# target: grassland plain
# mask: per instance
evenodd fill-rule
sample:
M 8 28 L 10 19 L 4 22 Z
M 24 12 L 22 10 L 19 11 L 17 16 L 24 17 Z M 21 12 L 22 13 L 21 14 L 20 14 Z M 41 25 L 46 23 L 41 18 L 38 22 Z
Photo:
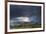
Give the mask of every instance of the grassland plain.
M 32 24 L 30 23 L 24 23 L 26 22 L 23 23 L 19 25 L 14 25 L 14 27 L 10 26 L 11 30 L 12 28 L 16 29 L 20 29 L 29 28 L 40 28 L 41 26 L 41 24 L 39 23 Z

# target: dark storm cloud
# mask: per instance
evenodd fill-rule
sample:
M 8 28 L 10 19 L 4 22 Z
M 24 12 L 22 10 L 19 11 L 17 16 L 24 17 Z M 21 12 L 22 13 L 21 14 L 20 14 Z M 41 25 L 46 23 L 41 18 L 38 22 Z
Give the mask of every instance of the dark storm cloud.
M 10 5 L 10 18 L 18 17 L 25 16 L 30 17 L 31 20 L 36 22 L 37 21 L 41 22 L 40 21 L 41 15 L 41 7 L 39 6 L 29 6 L 17 5 Z
M 15 5 L 13 5 L 9 6 L 12 7 L 10 9 L 11 15 L 9 16 L 13 17 L 14 15 L 14 17 L 21 16 L 29 16 L 37 14 L 40 14 L 40 7 L 38 6 L 27 6 Z

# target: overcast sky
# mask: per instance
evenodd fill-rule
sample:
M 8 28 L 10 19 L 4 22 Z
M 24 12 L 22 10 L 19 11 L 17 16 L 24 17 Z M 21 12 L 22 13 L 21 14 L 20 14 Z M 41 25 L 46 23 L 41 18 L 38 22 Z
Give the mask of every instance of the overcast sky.
M 10 5 L 10 17 L 11 19 L 17 17 L 25 16 L 30 18 L 30 20 L 35 21 L 39 21 L 40 23 L 41 17 L 41 7 L 39 6 L 30 6 L 18 5 Z

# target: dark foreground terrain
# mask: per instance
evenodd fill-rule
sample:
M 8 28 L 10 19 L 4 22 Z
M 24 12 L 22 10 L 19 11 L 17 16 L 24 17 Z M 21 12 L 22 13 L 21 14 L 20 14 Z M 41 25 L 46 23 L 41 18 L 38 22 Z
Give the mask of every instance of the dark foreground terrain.
M 17 25 L 17 24 L 13 26 L 10 26 L 11 29 L 19 29 L 30 28 L 40 28 L 41 26 L 41 24 L 39 23 L 32 24 L 30 23 L 23 23 L 19 25 Z

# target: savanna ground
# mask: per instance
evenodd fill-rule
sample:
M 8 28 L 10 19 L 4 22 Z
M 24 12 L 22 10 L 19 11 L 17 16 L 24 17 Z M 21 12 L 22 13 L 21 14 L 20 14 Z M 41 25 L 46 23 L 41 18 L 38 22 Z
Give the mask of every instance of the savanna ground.
M 40 28 L 41 26 L 41 24 L 35 23 L 36 24 L 27 23 L 23 23 L 19 25 L 14 25 L 14 27 L 10 26 L 11 30 L 12 28 L 16 29 L 20 29 L 29 28 Z

